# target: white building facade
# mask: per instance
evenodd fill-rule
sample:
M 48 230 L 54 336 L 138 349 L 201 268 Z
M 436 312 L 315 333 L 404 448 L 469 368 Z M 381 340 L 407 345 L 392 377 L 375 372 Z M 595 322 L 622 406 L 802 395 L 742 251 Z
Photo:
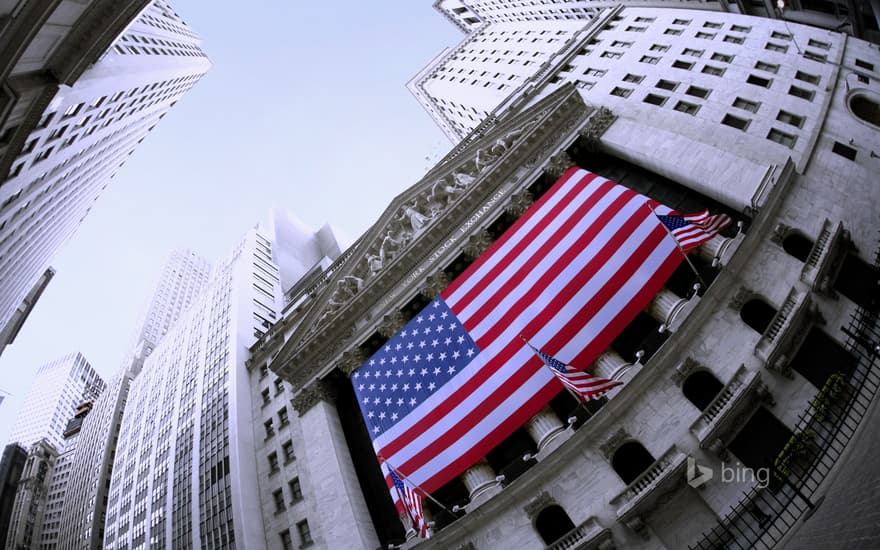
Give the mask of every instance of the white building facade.
M 36 4 L 22 10 L 9 9 L 10 23 L 0 40 L 23 47 L 18 41 L 31 38 L 30 49 L 3 59 L 11 98 L 9 111 L 1 115 L 0 182 L 0 327 L 5 325 L 44 271 L 56 250 L 73 234 L 98 197 L 141 140 L 211 66 L 196 36 L 163 0 L 151 2 L 91 2 L 61 2 L 52 10 L 36 15 Z M 35 70 L 46 76 L 44 81 L 33 76 Z M 52 36 L 52 32 L 64 32 L 63 36 Z

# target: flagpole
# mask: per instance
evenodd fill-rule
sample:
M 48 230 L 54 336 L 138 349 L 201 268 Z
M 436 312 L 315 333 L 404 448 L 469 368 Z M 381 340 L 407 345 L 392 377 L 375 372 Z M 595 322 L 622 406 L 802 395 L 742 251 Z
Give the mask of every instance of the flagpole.
M 577 408 L 579 408 L 587 402 L 583 397 L 579 395 L 573 390 L 564 384 L 562 384 L 565 389 L 577 400 L 579 404 Z M 519 336 L 527 346 L 537 353 L 538 350 L 528 342 L 528 340 L 522 335 Z M 551 369 L 552 374 L 552 368 L 543 361 L 541 362 L 546 368 Z M 554 373 L 554 379 L 556 376 Z
M 390 464 L 384 457 L 380 457 L 385 465 L 399 477 L 417 489 L 422 494 L 434 503 L 442 508 L 449 513 L 454 515 L 455 513 L 440 502 L 429 493 L 413 482 L 401 472 Z
M 666 225 L 661 222 L 661 224 L 675 243 L 679 251 L 683 256 L 701 284 L 704 289 L 708 287 L 698 271 L 686 253 L 681 246 L 677 238 L 672 233 Z M 659 217 L 651 205 L 649 201 L 644 203 L 649 209 L 655 217 Z

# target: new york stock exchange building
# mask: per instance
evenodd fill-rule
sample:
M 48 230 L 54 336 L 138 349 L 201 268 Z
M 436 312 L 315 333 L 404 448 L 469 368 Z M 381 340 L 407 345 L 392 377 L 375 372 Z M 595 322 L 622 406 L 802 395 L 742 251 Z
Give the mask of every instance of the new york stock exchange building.
M 588 105 L 573 85 L 565 85 L 541 97 L 523 100 L 481 125 L 389 206 L 377 223 L 331 265 L 308 276 L 288 293 L 284 315 L 252 350 L 251 370 L 270 369 L 291 385 L 299 513 L 315 546 L 325 548 L 748 548 L 771 547 L 807 528 L 844 452 L 860 428 L 877 387 L 877 213 L 880 209 L 875 165 L 854 162 L 839 152 L 845 121 L 829 114 L 808 152 L 685 136 L 684 132 L 652 132 L 639 118 Z M 729 217 L 729 225 L 685 254 L 654 208 L 668 208 L 682 214 L 704 212 Z M 622 383 L 587 401 L 565 387 L 534 348 L 599 380 Z M 877 130 L 864 126 L 864 137 L 876 140 Z

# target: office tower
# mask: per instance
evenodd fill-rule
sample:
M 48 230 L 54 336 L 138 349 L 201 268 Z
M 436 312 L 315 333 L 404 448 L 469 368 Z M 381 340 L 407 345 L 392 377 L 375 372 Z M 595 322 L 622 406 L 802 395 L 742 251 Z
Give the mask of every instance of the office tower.
M 39 288 L 38 282 L 55 252 L 75 231 L 102 192 L 132 152 L 175 103 L 201 78 L 211 65 L 199 45 L 199 39 L 163 0 L 114 2 L 65 0 L 48 5 L 6 3 L 0 10 L 6 22 L 0 36 L 0 74 L 5 90 L 0 111 L 0 327 L 5 327 L 30 291 Z
M 621 27 L 607 20 L 610 8 L 583 7 L 593 2 L 549 1 L 535 7 L 524 7 L 516 3 L 466 2 L 468 13 L 478 13 L 484 22 L 470 29 L 461 43 L 440 53 L 410 80 L 407 87 L 451 141 L 457 142 L 491 116 L 498 116 L 509 102 L 536 89 L 548 90 L 547 82 L 580 81 L 587 101 L 594 100 L 586 90 L 599 82 L 605 67 L 630 67 L 629 60 L 651 65 L 653 57 L 659 62 L 649 72 L 666 72 L 672 61 L 669 54 L 658 56 L 662 52 L 699 51 L 722 41 L 716 57 L 735 56 L 742 50 L 752 59 L 756 50 L 767 50 L 771 65 L 802 59 L 834 62 L 834 55 L 821 46 L 810 47 L 810 40 L 819 44 L 842 44 L 847 37 L 839 19 L 806 17 L 787 20 L 790 14 L 805 13 L 788 8 L 784 19 L 747 17 L 723 9 L 726 3 L 709 3 L 702 6 L 705 11 L 719 10 L 710 17 L 695 18 L 675 10 L 684 3 L 659 1 L 656 7 L 627 8 L 627 14 L 641 9 L 640 21 Z M 700 65 L 694 69 L 721 78 L 728 65 L 711 63 L 708 69 Z M 647 52 L 645 61 L 631 56 L 640 45 Z M 816 25 L 824 21 L 826 30 L 793 22 L 801 19 L 807 24 Z M 711 25 L 702 29 L 684 22 L 692 20 Z M 606 94 L 612 89 L 600 85 L 593 94 Z M 448 17 L 457 13 L 453 9 L 441 10 Z M 870 36 L 877 43 L 880 34 L 873 32 Z M 602 42 L 614 33 L 614 41 Z M 858 9 L 871 9 L 866 3 Z
M 27 451 L 22 447 L 16 444 L 10 444 L 5 447 L 0 464 L 0 540 L 5 541 L 7 536 L 18 486 L 27 456 Z
M 296 414 L 289 417 L 297 475 L 295 488 L 279 475 L 273 498 L 298 501 L 287 526 L 266 535 L 282 546 L 311 543 L 320 548 L 417 545 L 400 521 L 377 459 L 350 376 L 443 292 L 463 293 L 456 277 L 480 269 L 509 277 L 507 283 L 482 282 L 498 292 L 490 298 L 474 290 L 472 309 L 492 320 L 531 306 L 528 322 L 512 316 L 505 350 L 526 355 L 522 377 L 546 368 L 518 339 L 522 325 L 543 334 L 545 351 L 571 363 L 591 345 L 592 311 L 566 329 L 584 331 L 582 343 L 553 348 L 556 327 L 544 322 L 527 262 L 494 268 L 486 262 L 506 246 L 532 247 L 530 238 L 510 245 L 506 235 L 530 228 L 554 234 L 595 227 L 592 240 L 615 211 L 610 196 L 572 219 L 558 189 L 581 193 L 586 180 L 610 190 L 603 177 L 681 212 L 727 213 L 735 223 L 688 256 L 640 311 L 586 364 L 573 365 L 598 377 L 625 382 L 606 399 L 582 405 L 562 389 L 530 417 L 514 407 L 502 418 L 494 400 L 475 400 L 471 418 L 508 427 L 480 457 L 447 467 L 448 480 L 422 501 L 436 533 L 427 548 L 770 548 L 787 536 L 791 547 L 811 547 L 809 535 L 834 525 L 842 543 L 856 546 L 861 533 L 877 529 L 869 513 L 846 514 L 847 504 L 872 501 L 874 488 L 854 482 L 836 484 L 870 461 L 871 453 L 844 454 L 854 445 L 873 444 L 842 425 L 874 433 L 870 406 L 880 389 L 876 344 L 880 337 L 876 216 L 880 203 L 874 179 L 880 130 L 877 118 L 878 49 L 861 39 L 795 23 L 709 10 L 614 7 L 592 20 L 513 93 L 416 184 L 399 195 L 377 221 L 323 276 L 292 298 L 295 303 L 253 349 L 252 369 L 275 373 L 289 383 Z M 434 474 L 429 459 L 445 465 L 473 450 L 457 419 L 448 420 L 449 431 L 434 437 L 455 400 L 474 399 L 467 389 L 445 401 L 426 399 L 421 369 L 396 367 L 364 384 L 369 392 L 407 383 L 430 434 L 414 428 L 392 441 L 413 454 L 393 465 L 416 484 Z M 491 35 L 513 52 L 547 29 L 540 20 L 535 34 Z M 572 296 L 584 290 L 569 279 L 570 256 L 560 255 L 555 277 Z M 598 239 L 600 261 L 632 233 L 617 230 Z M 376 394 L 370 403 L 404 415 L 415 405 L 388 403 Z M 284 446 L 264 459 L 270 467 L 285 457 Z M 263 422 L 278 421 L 272 403 L 263 409 Z M 465 105 L 472 97 L 465 90 L 448 100 Z M 667 238 L 661 222 L 647 216 L 660 237 Z M 396 361 L 415 361 L 414 352 L 400 351 Z M 307 518 L 307 539 L 295 526 Z M 477 381 L 493 372 L 467 371 Z M 479 319 L 468 330 L 476 334 L 485 327 Z M 449 441 L 460 446 L 441 457 Z M 619 280 L 602 287 L 618 293 Z
M 0 355 L 5 349 L 5 347 L 12 343 L 45 289 L 56 273 L 53 268 L 49 267 L 37 281 L 21 302 L 12 315 L 4 328 L 0 330 Z
M 207 286 L 189 310 L 180 317 L 145 361 L 142 370 L 131 384 L 112 470 L 103 546 L 108 549 L 131 548 L 146 544 L 155 549 L 194 546 L 202 548 L 266 548 L 263 522 L 280 520 L 265 510 L 270 493 L 263 489 L 267 480 L 259 479 L 255 450 L 276 441 L 262 442 L 263 418 L 254 417 L 254 392 L 246 363 L 251 345 L 277 320 L 284 302 L 285 289 L 295 280 L 319 272 L 340 254 L 333 231 L 326 227 L 316 232 L 307 230 L 278 211 L 269 230 L 256 226 L 218 263 Z M 150 409 L 154 414 L 137 414 Z
M 4 548 L 11 549 L 26 549 L 35 548 L 40 539 L 50 478 L 58 456 L 58 450 L 46 440 L 42 439 L 33 444 L 29 450 L 18 486 Z
M 73 352 L 41 366 L 36 373 L 32 386 L 23 402 L 10 436 L 10 442 L 19 444 L 26 448 L 40 440 L 45 439 L 57 450 L 62 447 L 64 430 L 68 422 L 75 414 L 78 406 L 84 400 L 97 398 L 105 388 L 105 383 L 81 353 Z
M 76 454 L 65 459 L 69 464 L 70 474 L 62 500 L 63 508 L 56 511 L 60 517 L 56 538 L 62 548 L 100 548 L 102 543 L 107 494 L 117 439 L 131 382 L 137 376 L 145 360 L 171 326 L 191 305 L 205 286 L 210 272 L 210 264 L 191 250 L 177 250 L 171 254 L 162 271 L 157 285 L 134 334 L 130 348 L 121 368 L 110 382 L 109 387 L 94 404 L 94 410 L 82 423 Z

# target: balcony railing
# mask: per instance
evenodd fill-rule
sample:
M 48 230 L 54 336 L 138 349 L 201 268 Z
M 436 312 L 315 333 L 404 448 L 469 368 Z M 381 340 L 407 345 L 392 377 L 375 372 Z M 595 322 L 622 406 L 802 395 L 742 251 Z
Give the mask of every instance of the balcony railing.
M 790 369 L 789 362 L 792 349 L 804 331 L 802 330 L 810 317 L 811 301 L 809 293 L 793 288 L 763 334 L 755 348 L 755 355 L 762 359 L 766 367 L 790 376 Z
M 723 435 L 729 431 L 741 411 L 750 406 L 756 397 L 764 395 L 763 388 L 759 372 L 755 371 L 749 372 L 744 366 L 740 366 L 730 381 L 722 389 L 691 426 L 690 431 L 698 439 L 701 448 L 708 449 L 718 452 L 724 447 L 723 442 L 720 446 L 716 443 L 723 440 Z
M 612 540 L 612 536 L 610 530 L 601 526 L 594 516 L 589 518 L 559 539 L 550 545 L 546 547 L 546 550 L 593 550 L 608 547 Z
M 661 495 L 670 490 L 682 479 L 687 455 L 673 445 L 669 449 L 635 480 L 628 485 L 626 489 L 610 501 L 611 505 L 617 507 L 617 518 L 624 522 L 633 516 L 646 514 L 652 508 L 655 502 Z
M 832 293 L 832 282 L 834 270 L 840 265 L 840 261 L 846 250 L 847 235 L 848 233 L 839 221 L 835 226 L 826 218 L 819 235 L 804 264 L 801 274 L 801 280 L 809 286 L 812 290 L 828 294 Z

